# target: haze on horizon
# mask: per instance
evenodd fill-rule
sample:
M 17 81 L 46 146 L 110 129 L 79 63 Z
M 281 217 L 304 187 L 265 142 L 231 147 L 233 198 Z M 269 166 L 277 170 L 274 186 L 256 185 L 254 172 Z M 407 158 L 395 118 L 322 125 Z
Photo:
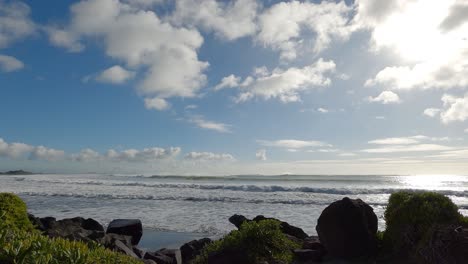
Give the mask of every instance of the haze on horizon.
M 39 172 L 82 173 L 89 172 L 199 175 L 262 174 L 467 174 L 468 163 L 468 2 L 463 0 L 315 1 L 113 0 L 49 1 L 0 1 L 0 170 L 24 169 Z

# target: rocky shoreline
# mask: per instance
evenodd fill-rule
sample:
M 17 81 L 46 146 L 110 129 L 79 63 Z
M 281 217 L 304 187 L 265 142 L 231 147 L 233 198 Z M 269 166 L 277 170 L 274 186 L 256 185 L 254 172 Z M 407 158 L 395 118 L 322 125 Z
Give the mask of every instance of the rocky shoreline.
M 293 263 L 300 264 L 319 263 L 323 262 L 344 263 L 352 262 L 359 263 L 396 263 L 394 254 L 389 257 L 383 249 L 382 240 L 377 229 L 377 218 L 371 206 L 359 199 L 351 199 L 346 197 L 341 200 L 331 203 L 321 214 L 317 222 L 316 228 L 318 236 L 310 236 L 301 229 L 280 220 L 259 215 L 252 219 L 236 214 L 227 219 L 240 230 L 247 223 L 262 223 L 266 221 L 274 221 L 279 223 L 279 229 L 286 238 L 299 246 L 292 249 Z M 193 262 L 206 246 L 215 243 L 210 238 L 206 238 L 190 241 L 175 249 L 168 249 L 164 248 L 154 251 L 147 251 L 139 247 L 138 244 L 143 234 L 143 225 L 139 219 L 116 219 L 109 223 L 106 229 L 97 221 L 80 217 L 58 220 L 52 217 L 38 218 L 29 214 L 30 222 L 45 235 L 52 238 L 57 237 L 65 238 L 70 240 L 97 243 L 109 249 L 120 252 L 149 264 L 188 264 Z M 408 255 L 397 256 L 398 263 L 464 263 L 468 256 L 468 228 L 456 225 L 444 225 L 440 230 L 445 230 L 443 236 L 439 232 L 435 232 L 443 239 L 450 237 L 451 241 L 455 243 L 454 249 L 448 253 L 450 258 L 447 262 L 411 262 Z M 207 255 L 207 262 L 211 264 L 232 264 L 245 263 L 245 251 L 233 249 Z M 287 262 L 273 260 L 260 262 L 264 264 L 279 264 Z M 444 243 L 448 243 L 445 239 Z

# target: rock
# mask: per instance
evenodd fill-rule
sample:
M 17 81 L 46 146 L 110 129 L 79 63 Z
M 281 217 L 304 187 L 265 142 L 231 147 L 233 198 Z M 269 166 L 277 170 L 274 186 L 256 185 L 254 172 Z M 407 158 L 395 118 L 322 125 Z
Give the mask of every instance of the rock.
M 111 233 L 107 233 L 109 234 L 105 234 L 105 236 L 98 241 L 101 244 L 107 248 L 114 250 L 115 249 L 116 241 L 119 241 L 126 245 L 129 248 L 133 248 L 133 245 L 131 239 L 133 239 L 129 236 L 122 235 Z
M 280 227 L 283 233 L 288 235 L 293 236 L 300 239 L 304 239 L 308 237 L 308 235 L 300 228 L 293 226 L 286 222 L 273 218 L 267 218 L 262 215 L 258 215 L 252 220 L 258 222 L 264 220 L 275 220 L 280 222 L 281 224 L 281 226 Z
M 137 258 L 139 258 L 132 249 L 127 246 L 127 245 L 122 242 L 118 240 L 116 240 L 114 246 L 114 250 L 125 254 L 132 257 Z
M 132 248 L 134 253 L 138 256 L 138 258 L 142 259 L 146 253 L 146 251 L 135 246 Z
M 199 255 L 202 249 L 208 244 L 212 242 L 212 240 L 208 238 L 202 238 L 204 239 L 197 240 L 193 240 L 181 246 L 180 249 L 182 259 L 182 263 L 186 264 L 188 263 L 198 255 Z
M 96 241 L 104 236 L 103 227 L 96 221 L 92 219 L 85 219 L 81 217 L 70 218 L 66 219 L 58 220 L 52 217 L 47 217 L 43 218 L 39 218 L 40 225 L 37 227 L 50 237 L 61 237 L 66 238 L 70 240 L 81 241 Z
M 154 261 L 149 259 L 144 259 L 143 262 L 145 264 L 158 264 Z
M 141 220 L 137 219 L 116 219 L 109 223 L 106 233 L 113 233 L 122 235 L 131 236 L 132 238 L 132 244 L 134 245 L 138 245 L 143 233 Z
M 159 250 L 158 249 L 157 253 L 170 257 L 173 261 L 173 263 L 180 264 L 182 263 L 181 251 L 178 249 L 168 249 L 164 248 Z
M 430 238 L 420 244 L 419 248 L 416 251 L 419 256 L 420 263 L 436 264 L 441 263 L 460 264 L 467 263 L 468 257 L 468 228 L 459 227 L 452 225 L 439 225 L 428 231 L 429 233 L 427 237 Z
M 229 222 L 236 226 L 239 229 L 241 225 L 245 222 L 251 221 L 250 220 L 246 218 L 246 217 L 242 215 L 234 214 L 229 218 Z
M 28 218 L 35 228 L 39 230 L 44 231 L 44 228 L 41 222 L 39 217 L 36 217 L 32 214 L 28 213 Z
M 297 249 L 293 251 L 295 259 L 301 262 L 320 262 L 323 256 L 323 252 L 319 250 L 305 249 Z
M 322 243 L 320 242 L 319 238 L 315 236 L 311 236 L 303 240 L 302 245 L 302 249 L 306 249 L 319 250 L 323 251 L 325 255 L 326 250 Z
M 346 197 L 341 200 L 334 202 L 324 209 L 319 218 L 316 228 L 319 238 L 329 254 L 346 259 L 351 259 L 375 254 L 377 247 L 376 233 L 377 231 L 377 218 L 371 207 L 360 199 L 350 199 Z
M 159 264 L 176 264 L 172 258 L 168 256 L 161 254 L 157 252 L 146 252 L 145 256 L 144 254 L 144 259 L 147 259 L 152 260 Z

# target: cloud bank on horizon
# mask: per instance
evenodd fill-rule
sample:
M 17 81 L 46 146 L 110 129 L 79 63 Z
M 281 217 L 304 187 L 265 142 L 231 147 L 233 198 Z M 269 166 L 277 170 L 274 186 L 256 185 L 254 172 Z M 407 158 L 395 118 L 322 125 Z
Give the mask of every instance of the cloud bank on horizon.
M 285 173 L 443 173 L 466 173 L 468 101 L 468 2 L 460 0 L 432 1 L 428 0 L 390 1 L 354 0 L 341 1 L 175 0 L 86 0 L 55 4 L 54 9 L 42 2 L 0 0 L 0 92 L 5 101 L 0 107 L 0 168 L 9 169 L 18 166 L 40 170 L 85 172 L 126 170 L 132 172 L 220 174 L 255 173 L 278 174 Z

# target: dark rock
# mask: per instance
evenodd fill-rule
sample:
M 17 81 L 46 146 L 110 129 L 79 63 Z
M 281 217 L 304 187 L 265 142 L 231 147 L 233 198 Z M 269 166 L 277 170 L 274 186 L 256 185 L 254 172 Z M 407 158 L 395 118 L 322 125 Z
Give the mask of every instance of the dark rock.
M 424 243 L 420 243 L 420 247 L 416 251 L 419 256 L 418 257 L 419 263 L 437 264 L 442 263 L 458 264 L 467 263 L 468 259 L 468 228 L 459 227 L 451 225 L 439 225 L 428 231 L 427 239 Z
M 284 234 L 290 235 L 300 239 L 304 239 L 308 237 L 308 235 L 300 228 L 293 226 L 286 222 L 273 218 L 269 218 L 265 217 L 262 215 L 258 215 L 252 220 L 257 222 L 265 220 L 275 220 L 280 222 L 281 224 L 280 228 Z
M 104 236 L 103 227 L 93 219 L 85 219 L 81 217 L 70 218 L 66 219 L 58 220 L 52 217 L 39 218 L 40 225 L 37 227 L 44 232 L 44 234 L 50 237 L 61 237 L 66 238 L 70 240 L 81 241 L 96 241 Z
M 173 263 L 180 264 L 182 263 L 181 251 L 178 249 L 168 249 L 164 248 L 157 251 L 156 252 L 163 255 L 170 257 L 173 261 Z
M 127 245 L 122 242 L 118 240 L 116 240 L 114 246 L 114 250 L 125 254 L 132 257 L 137 258 L 139 258 L 132 249 L 127 246 Z
M 138 257 L 139 258 L 141 259 L 145 257 L 144 256 L 146 252 L 146 251 L 135 246 L 131 249 L 133 249 L 133 251 Z
M 154 261 L 149 259 L 144 259 L 143 262 L 145 264 L 159 264 Z
M 41 222 L 39 217 L 36 217 L 32 214 L 28 213 L 28 218 L 35 228 L 42 231 L 44 230 L 44 228 Z
M 316 250 L 320 250 L 324 252 L 326 251 L 324 246 L 323 245 L 320 241 L 318 237 L 314 236 L 312 236 L 303 240 L 302 245 L 302 249 L 309 249 Z
M 176 264 L 172 258 L 168 256 L 161 254 L 157 252 L 146 252 L 145 256 L 144 254 L 144 259 L 147 259 L 152 260 L 159 264 Z
M 137 219 L 116 219 L 111 222 L 108 225 L 106 233 L 112 233 L 124 235 L 133 237 L 132 238 L 132 244 L 134 245 L 138 245 L 143 233 L 141 220 Z
M 319 218 L 316 229 L 321 242 L 325 247 L 329 254 L 346 259 L 350 259 L 360 257 L 367 256 L 375 254 L 377 247 L 376 233 L 377 231 L 377 218 L 372 208 L 360 199 L 350 199 L 346 197 L 341 200 L 334 202 L 324 209 Z
M 232 264 L 249 263 L 246 255 L 245 252 L 238 250 L 223 250 L 225 251 L 212 252 L 208 257 L 208 263 L 211 264 Z
M 129 248 L 133 248 L 133 245 L 131 239 L 133 239 L 129 236 L 122 235 L 111 233 L 107 233 L 109 234 L 105 234 L 105 236 L 98 241 L 99 243 L 103 245 L 107 248 L 111 249 L 115 249 L 116 240 L 117 241 L 119 241 L 126 245 Z
M 203 239 L 191 241 L 181 246 L 180 248 L 182 260 L 182 263 L 186 264 L 188 263 L 198 255 L 199 255 L 202 249 L 208 244 L 212 242 L 212 240 L 208 238 L 203 238 Z
M 318 261 L 316 262 L 321 261 L 321 260 L 323 256 L 323 252 L 319 250 L 305 249 L 297 249 L 293 251 L 294 254 L 294 258 L 299 261 L 303 262 Z
M 238 228 L 245 222 L 251 221 L 250 220 L 246 218 L 246 217 L 242 215 L 234 214 L 229 218 L 229 222 L 236 226 Z

